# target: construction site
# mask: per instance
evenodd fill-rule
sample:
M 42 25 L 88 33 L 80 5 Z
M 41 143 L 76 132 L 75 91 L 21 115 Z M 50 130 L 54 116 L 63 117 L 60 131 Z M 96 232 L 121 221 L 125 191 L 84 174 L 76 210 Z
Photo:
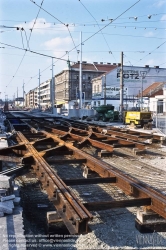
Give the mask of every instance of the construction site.
M 89 121 L 69 118 L 61 116 L 54 116 L 45 112 L 6 111 L 1 113 L 0 170 L 0 193 L 1 197 L 0 208 L 0 214 L 1 242 L 3 242 L 3 249 L 124 249 L 166 249 L 166 168 L 165 164 L 166 150 L 166 135 L 154 126 L 150 128 L 138 128 L 118 122 Z

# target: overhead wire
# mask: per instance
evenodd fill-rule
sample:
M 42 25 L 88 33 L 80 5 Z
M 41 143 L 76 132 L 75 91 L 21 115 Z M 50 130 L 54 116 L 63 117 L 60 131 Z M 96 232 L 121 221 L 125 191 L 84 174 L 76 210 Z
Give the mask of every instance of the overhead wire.
M 67 61 L 65 62 L 69 61 L 60 57 L 53 56 L 44 54 L 43 53 L 39 53 L 35 51 L 30 50 L 22 48 L 21 48 L 17 46 L 12 45 L 0 42 L 0 44 L 1 44 L 14 48 L 25 51 L 26 52 L 34 53 L 35 54 L 50 58 L 54 58 L 60 60 Z
M 152 13 L 154 14 L 145 15 L 137 16 L 137 18 L 144 17 L 148 17 L 148 19 L 150 15 L 151 17 L 154 16 L 165 15 L 166 13 Z M 22 22 L 27 23 L 31 21 L 23 20 L 11 20 L 7 19 L 6 21 L 6 19 L 2 20 L 4 19 L 0 20 L 1 23 L 1 21 L 5 22 L 3 21 L 8 22 Z M 35 23 L 45 23 L 56 24 L 53 22 L 46 22 L 38 21 Z M 130 19 L 133 17 L 129 16 L 131 17 L 127 16 L 129 17 L 119 18 L 120 20 L 123 19 Z M 105 21 L 110 19 L 107 19 L 109 18 L 105 19 Z M 90 23 L 92 22 L 88 22 L 86 23 Z M 33 2 L 35 1 L 30 1 Z M 39 8 L 39 5 L 38 6 Z
M 22 30 L 20 30 L 22 41 L 23 49 L 24 47 L 23 37 L 22 34 Z
M 129 10 L 141 1 L 142 0 L 139 0 L 136 2 L 124 11 L 113 20 L 114 21 L 116 20 Z M 102 28 L 96 32 L 91 36 L 82 42 L 83 43 L 85 42 L 97 34 L 102 30 L 109 26 L 112 22 L 110 22 L 110 23 L 106 25 Z M 79 43 L 78 45 L 74 47 L 74 48 L 69 51 L 68 52 L 68 53 L 71 52 L 75 49 L 81 45 Z M 66 54 L 66 53 L 60 58 L 61 60 Z M 43 8 L 41 9 L 49 14 L 49 12 L 45 11 Z M 51 65 L 50 66 L 43 70 L 44 71 L 50 67 Z M 34 1 L 30 0 L 32 2 L 35 4 L 36 4 Z M 31 76 L 31 79 L 28 81 L 30 82 L 32 78 Z M 59 59 L 55 62 L 53 63 L 56 63 Z M 37 76 L 36 74 L 33 78 Z M 52 14 L 51 15 L 52 17 Z
M 139 0 L 137 1 L 124 11 L 119 15 L 112 21 L 107 24 L 96 32 L 94 33 L 89 37 L 83 41 L 83 43 L 87 41 L 100 32 L 107 27 L 113 22 L 116 20 L 129 10 L 141 1 L 142 0 Z M 25 52 L 26 54 L 26 51 L 33 52 L 31 53 L 39 54 L 43 56 L 51 57 L 52 59 L 52 57 L 44 54 L 40 53 L 39 53 L 32 51 L 26 49 Z M 78 47 L 79 46 L 81 45 L 79 43 L 78 45 L 74 47 L 74 48 L 69 51 L 68 52 L 68 53 L 72 51 Z M 66 54 L 64 55 L 60 58 L 56 59 L 58 60 L 62 60 L 62 59 Z M 40 6 L 40 11 L 41 9 L 45 11 L 40 5 L 39 8 Z M 8 46 L 14 47 L 14 46 L 6 44 Z M 21 62 L 19 66 L 19 68 L 21 64 L 23 60 L 21 60 Z M 30 0 L 32 2 L 36 4 L 34 1 Z M 49 15 L 50 13 L 46 11 Z M 48 67 L 47 67 L 48 69 L 51 65 Z M 31 79 L 29 81 L 33 78 L 31 76 Z M 23 57 L 24 59 L 25 54 Z M 46 70 L 45 68 L 43 71 Z M 54 15 L 53 17 L 55 18 Z M 54 58 L 55 58 L 57 57 L 53 57 Z M 2 42 L 1 44 L 3 44 Z M 20 47 L 19 49 L 21 49 Z M 16 46 L 15 47 L 16 49 Z M 17 70 L 18 72 L 18 69 Z
M 76 45 L 75 44 L 71 33 L 69 29 L 69 24 L 66 24 L 56 17 L 49 12 L 43 8 L 41 7 L 42 10 L 52 17 L 57 20 L 66 27 L 68 31 L 72 41 L 75 49 L 76 49 Z M 32 0 L 30 0 L 31 2 L 35 4 L 35 5 L 39 7 L 39 5 L 35 2 Z
M 17 73 L 23 61 L 27 51 L 26 49 L 21 60 L 17 68 L 13 77 L 10 81 L 6 87 L 8 87 L 13 80 L 13 79 Z M 27 49 L 29 46 L 29 44 L 33 29 L 35 25 L 35 21 L 33 25 L 33 26 L 30 33 L 27 44 Z M 36 21 L 39 15 L 41 8 L 39 8 L 37 15 L 35 19 L 35 20 Z M 42 0 L 41 5 L 42 7 L 42 5 L 44 1 L 45 0 Z
M 81 3 L 81 4 L 86 10 L 95 21 L 97 24 L 97 25 L 99 28 L 100 30 L 100 25 L 98 23 L 96 19 L 92 14 L 86 7 L 82 2 L 81 0 L 78 1 Z M 109 51 L 109 53 L 111 53 L 115 60 L 116 62 L 116 60 L 113 54 L 112 53 L 112 52 L 106 39 L 102 31 L 101 30 L 102 37 L 103 35 L 104 40 L 108 47 Z
M 153 50 L 146 55 L 142 58 L 139 60 L 139 61 L 143 59 L 149 55 L 151 54 L 162 46 L 166 43 L 166 41 L 163 42 L 163 43 L 158 46 Z

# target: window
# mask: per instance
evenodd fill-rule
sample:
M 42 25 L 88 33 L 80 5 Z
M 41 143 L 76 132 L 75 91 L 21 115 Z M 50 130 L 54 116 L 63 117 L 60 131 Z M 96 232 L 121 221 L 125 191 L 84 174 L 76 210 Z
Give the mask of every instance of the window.
M 92 83 L 88 82 L 88 88 L 91 88 L 91 84 Z
M 83 80 L 85 80 L 86 79 L 86 75 L 84 73 L 83 75 Z
M 94 101 L 94 106 L 96 106 L 96 101 Z
M 88 76 L 88 80 L 91 80 L 91 76 Z
M 98 106 L 100 106 L 100 101 L 98 101 Z
M 97 92 L 99 92 L 99 85 L 97 85 Z
M 94 85 L 94 93 L 96 93 L 96 85 Z

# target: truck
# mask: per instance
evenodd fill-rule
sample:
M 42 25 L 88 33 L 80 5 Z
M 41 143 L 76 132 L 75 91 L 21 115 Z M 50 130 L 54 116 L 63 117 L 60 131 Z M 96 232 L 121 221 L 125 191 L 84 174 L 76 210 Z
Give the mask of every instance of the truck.
M 152 120 L 153 122 L 152 116 L 152 112 L 148 111 L 124 111 L 123 116 L 123 123 L 126 124 L 135 125 L 139 125 L 143 128 L 144 127 L 148 128 L 152 127 Z
M 118 121 L 119 119 L 119 111 L 115 111 L 114 108 L 114 106 L 110 104 L 106 104 L 108 105 L 102 105 L 98 107 L 94 107 L 94 111 L 95 110 L 97 111 L 97 115 L 96 113 L 94 120 L 97 121 L 101 120 L 105 122 L 106 121 L 110 121 L 110 122 L 114 121 Z

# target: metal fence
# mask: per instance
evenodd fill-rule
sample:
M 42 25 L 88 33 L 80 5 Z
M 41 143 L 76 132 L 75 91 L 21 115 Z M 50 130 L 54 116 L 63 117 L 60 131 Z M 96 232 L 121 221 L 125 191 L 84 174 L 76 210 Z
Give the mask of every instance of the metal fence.
M 150 110 L 153 111 L 153 122 L 155 127 L 159 129 L 162 133 L 166 134 L 166 102 L 162 100 L 156 100 L 156 101 L 151 103 L 151 105 Z
M 153 118 L 153 120 L 155 127 L 159 129 L 160 131 L 166 135 L 166 115 L 160 114 L 156 114 Z

